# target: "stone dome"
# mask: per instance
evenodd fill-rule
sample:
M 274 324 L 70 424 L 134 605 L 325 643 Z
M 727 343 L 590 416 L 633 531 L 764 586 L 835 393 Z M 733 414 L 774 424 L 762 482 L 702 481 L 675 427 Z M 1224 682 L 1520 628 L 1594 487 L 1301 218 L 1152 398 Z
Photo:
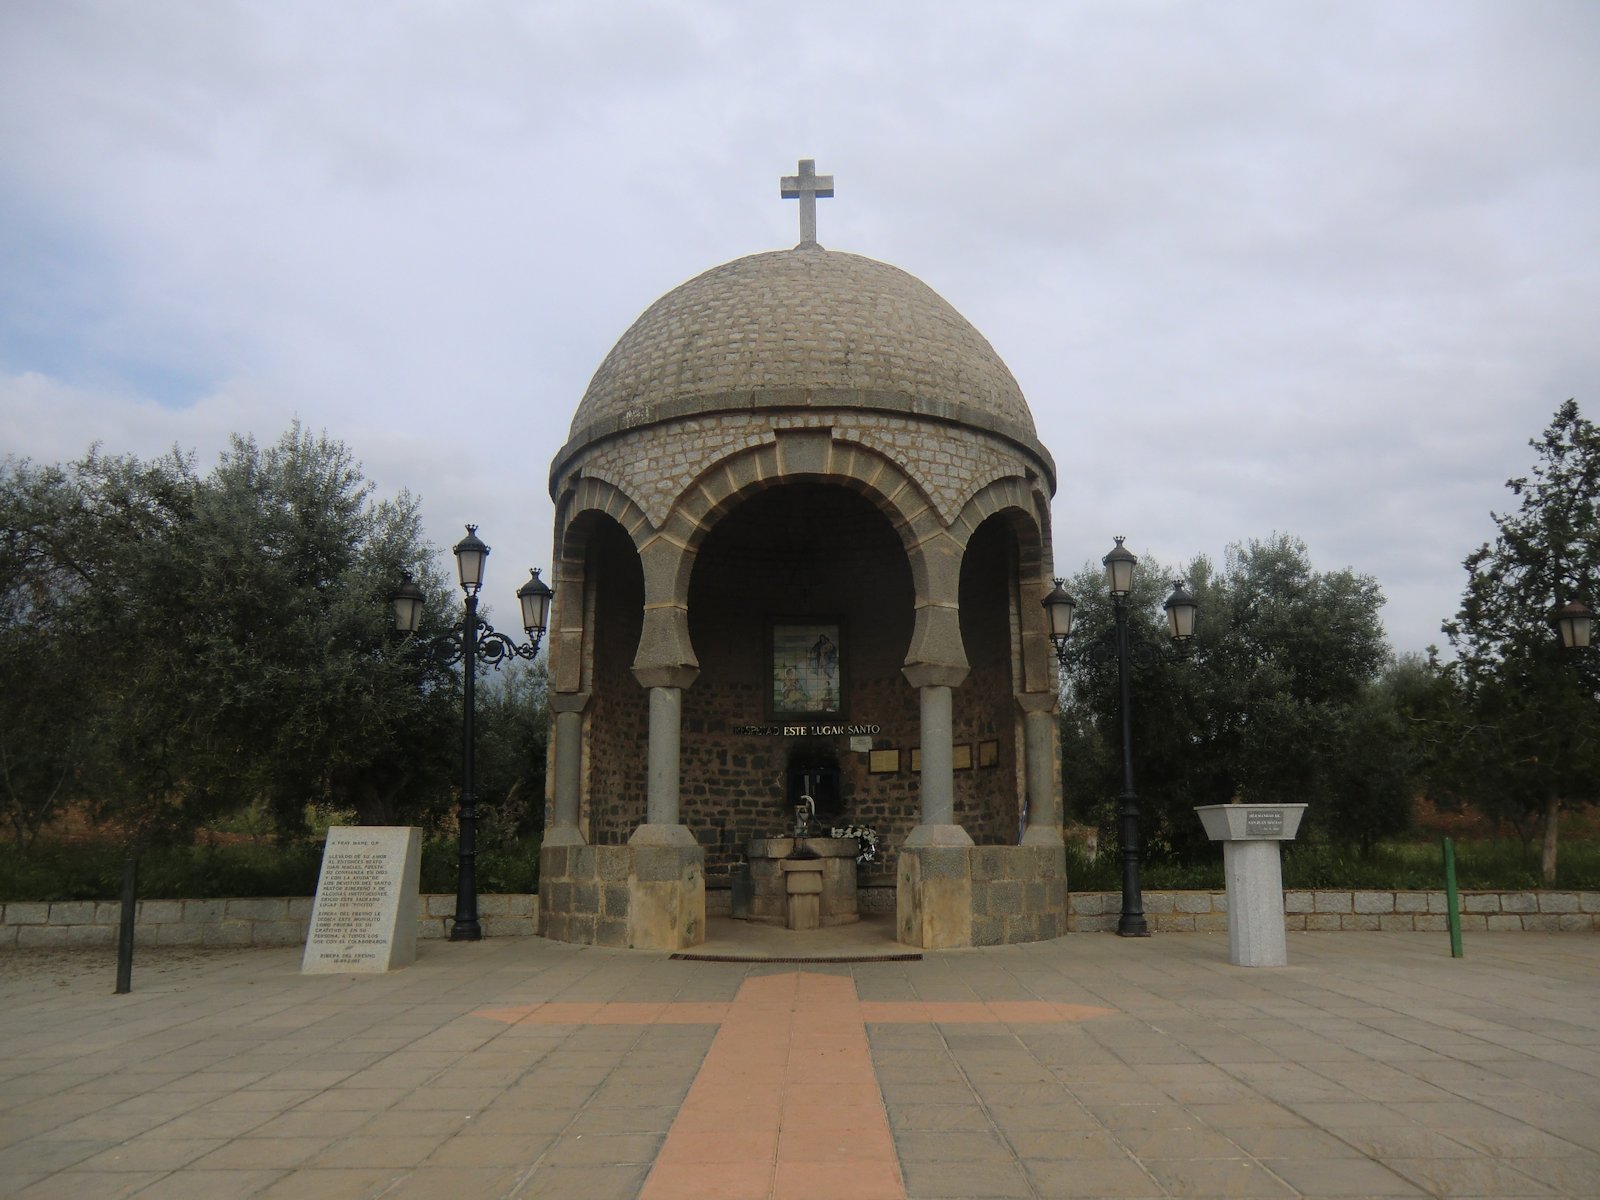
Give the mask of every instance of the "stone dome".
M 567 450 L 624 430 L 701 413 L 767 407 L 858 407 L 929 416 L 990 429 L 1033 446 L 1037 442 L 1032 417 L 1018 384 L 988 341 L 942 297 L 909 273 L 876 260 L 810 245 L 745 257 L 714 268 L 673 289 L 649 307 L 622 336 L 598 368 L 574 416 Z

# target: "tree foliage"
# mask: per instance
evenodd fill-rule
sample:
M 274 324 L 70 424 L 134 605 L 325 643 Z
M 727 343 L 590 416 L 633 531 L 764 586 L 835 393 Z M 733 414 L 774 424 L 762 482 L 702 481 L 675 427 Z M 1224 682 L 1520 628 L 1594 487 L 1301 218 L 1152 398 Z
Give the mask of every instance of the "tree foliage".
M 1506 482 L 1519 504 L 1515 511 L 1492 514 L 1497 537 L 1471 553 L 1464 562 L 1468 580 L 1458 615 L 1443 626 L 1457 657 L 1448 670 L 1456 692 L 1438 718 L 1434 789 L 1439 799 L 1470 805 L 1519 827 L 1543 825 L 1545 880 L 1554 882 L 1560 810 L 1595 800 L 1600 763 L 1600 664 L 1595 653 L 1565 651 L 1550 625 L 1552 608 L 1573 598 L 1595 606 L 1600 570 L 1600 429 L 1584 418 L 1571 399 L 1560 407 L 1542 437 L 1529 442 L 1537 457 L 1531 475 Z
M 1231 546 L 1220 570 L 1203 557 L 1177 572 L 1141 561 L 1131 601 L 1130 625 L 1150 642 L 1167 642 L 1161 606 L 1173 579 L 1181 579 L 1202 606 L 1196 636 L 1184 657 L 1136 674 L 1131 689 L 1133 768 L 1147 846 L 1183 859 L 1209 851 L 1193 807 L 1232 800 L 1310 803 L 1308 832 L 1370 848 L 1374 840 L 1409 823 L 1413 765 L 1406 740 L 1386 737 L 1401 724 L 1386 673 L 1391 658 L 1378 615 L 1383 599 L 1375 580 L 1352 571 L 1315 572 L 1306 545 L 1290 536 Z M 1069 668 L 1063 717 L 1066 788 L 1077 817 L 1111 830 L 1121 781 L 1119 709 L 1114 662 L 1097 666 L 1081 658 Z M 1080 641 L 1111 625 L 1113 609 L 1100 572 L 1086 567 L 1068 586 L 1079 598 Z
M 548 743 L 547 672 L 543 658 L 528 665 L 514 659 L 498 672 L 488 672 L 477 690 L 475 784 L 478 794 L 480 829 L 484 845 L 506 844 L 543 830 L 545 807 L 545 778 Z
M 425 632 L 441 633 L 453 608 L 444 579 L 429 563 L 413 496 L 378 499 L 345 445 L 295 426 L 270 447 L 236 437 L 213 470 L 201 477 L 191 457 L 176 452 L 150 462 L 93 451 L 65 467 L 8 460 L 0 470 L 1 547 L 0 649 L 6 681 L 0 725 L 6 816 L 15 833 L 32 836 L 66 797 L 90 801 L 139 840 L 181 837 L 217 814 L 265 802 L 286 837 L 299 833 L 308 803 L 355 809 L 365 823 L 428 822 L 447 804 L 458 753 L 459 687 L 455 674 L 395 639 L 387 598 L 402 570 L 410 570 L 430 594 Z

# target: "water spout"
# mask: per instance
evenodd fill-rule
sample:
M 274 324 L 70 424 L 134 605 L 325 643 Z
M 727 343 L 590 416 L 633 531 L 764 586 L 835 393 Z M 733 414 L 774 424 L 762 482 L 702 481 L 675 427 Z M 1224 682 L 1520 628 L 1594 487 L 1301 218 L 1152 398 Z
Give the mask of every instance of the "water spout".
M 796 843 L 789 857 L 799 859 L 809 859 L 821 857 L 804 842 L 809 835 L 811 823 L 815 821 L 816 811 L 814 799 L 808 795 L 802 794 L 800 804 L 795 805 L 796 817 L 794 838 Z

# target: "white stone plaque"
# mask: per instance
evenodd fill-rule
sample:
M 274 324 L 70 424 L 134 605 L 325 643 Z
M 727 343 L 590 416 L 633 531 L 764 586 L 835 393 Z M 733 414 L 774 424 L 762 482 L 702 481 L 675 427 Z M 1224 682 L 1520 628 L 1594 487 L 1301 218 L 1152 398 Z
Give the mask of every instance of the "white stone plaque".
M 411 827 L 331 827 L 328 833 L 302 964 L 302 973 L 376 973 L 407 966 L 415 960 L 419 896 L 421 830 Z

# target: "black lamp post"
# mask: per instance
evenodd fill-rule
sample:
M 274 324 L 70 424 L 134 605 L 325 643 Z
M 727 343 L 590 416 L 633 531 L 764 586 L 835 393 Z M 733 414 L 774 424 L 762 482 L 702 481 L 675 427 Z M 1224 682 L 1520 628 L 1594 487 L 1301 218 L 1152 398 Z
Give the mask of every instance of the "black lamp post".
M 1162 649 L 1129 628 L 1129 599 L 1137 558 L 1123 546 L 1124 538 L 1119 536 L 1112 551 L 1103 559 L 1114 610 L 1115 626 L 1101 633 L 1079 653 L 1096 662 L 1117 661 L 1122 742 L 1123 791 L 1120 797 L 1119 832 L 1122 860 L 1122 907 L 1117 931 L 1120 936 L 1150 936 L 1143 909 L 1140 879 L 1140 813 L 1132 772 L 1130 683 L 1131 665 L 1150 667 L 1162 656 Z M 1065 590 L 1063 580 L 1058 578 L 1051 593 L 1042 602 L 1048 614 L 1050 636 L 1062 668 L 1073 658 L 1069 645 L 1076 602 Z M 1193 637 L 1198 604 L 1178 581 L 1165 604 L 1170 636 L 1180 648 Z
M 482 932 L 478 914 L 475 869 L 476 800 L 473 783 L 474 747 L 475 676 L 480 660 L 496 668 L 510 656 L 534 660 L 547 625 L 553 591 L 540 578 L 536 568 L 517 593 L 529 644 L 518 644 L 480 618 L 477 610 L 485 563 L 490 548 L 476 536 L 477 526 L 468 524 L 467 535 L 452 549 L 457 559 L 459 581 L 465 596 L 465 618 L 427 649 L 445 665 L 463 661 L 463 764 L 459 811 L 457 906 L 449 940 L 481 940 Z M 397 630 L 407 634 L 417 633 L 425 594 L 408 573 L 392 596 Z
M 1591 646 L 1594 613 L 1580 601 L 1573 600 L 1557 607 L 1552 614 L 1552 623 L 1558 630 L 1563 646 L 1568 649 L 1585 649 Z

